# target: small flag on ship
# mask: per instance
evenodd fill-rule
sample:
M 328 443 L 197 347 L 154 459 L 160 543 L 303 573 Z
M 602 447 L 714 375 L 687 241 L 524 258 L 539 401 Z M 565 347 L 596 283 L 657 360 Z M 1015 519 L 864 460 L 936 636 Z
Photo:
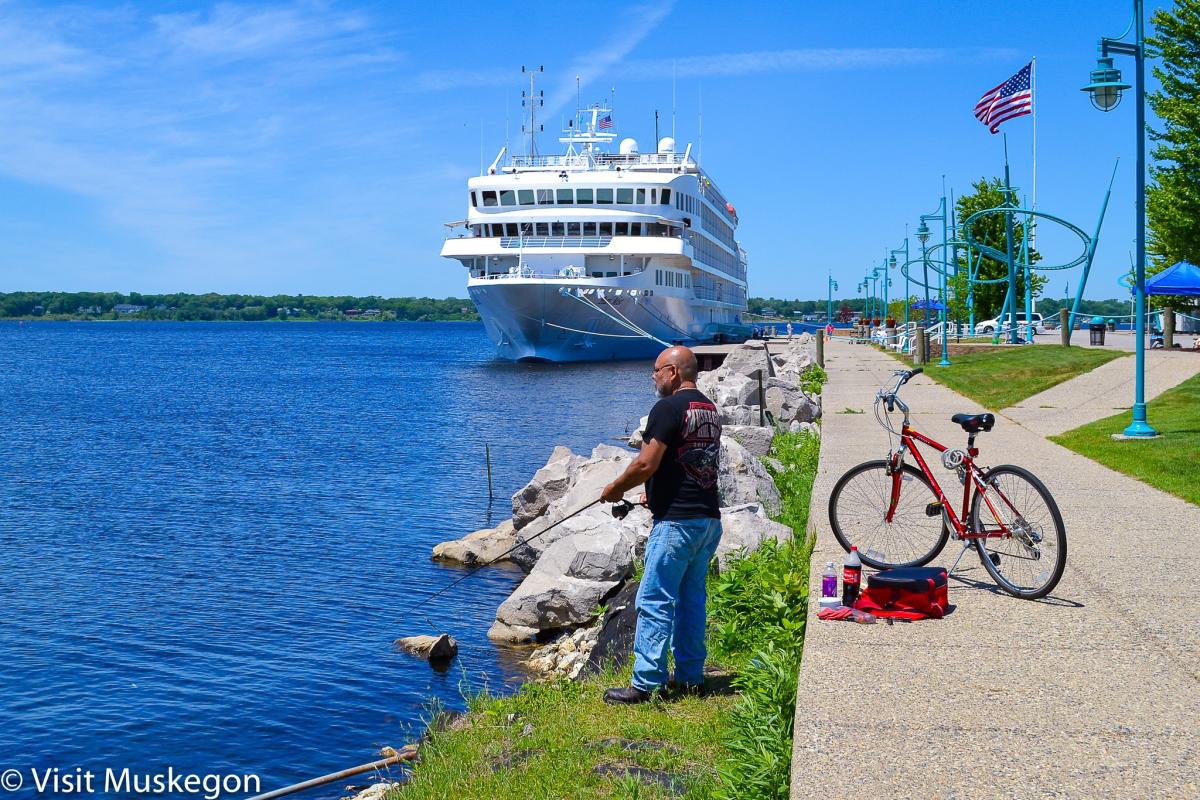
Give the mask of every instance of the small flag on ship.
M 599 119 L 598 126 L 600 130 L 610 129 L 613 127 L 613 123 L 611 115 L 605 115 Z
M 1033 99 L 1031 77 L 1032 61 L 1017 73 L 999 85 L 984 94 L 975 107 L 973 115 L 989 128 L 990 132 L 995 134 L 1002 123 L 1008 120 L 1032 113 Z

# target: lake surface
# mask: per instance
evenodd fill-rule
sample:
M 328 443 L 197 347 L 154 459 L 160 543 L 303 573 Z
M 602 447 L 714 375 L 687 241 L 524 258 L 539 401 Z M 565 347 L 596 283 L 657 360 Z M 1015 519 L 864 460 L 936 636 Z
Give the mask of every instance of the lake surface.
M 0 703 L 0 769 L 38 767 L 259 774 L 263 791 L 374 759 L 379 745 L 401 746 L 419 733 L 429 697 L 461 709 L 461 683 L 505 691 L 521 678 L 514 652 L 495 647 L 484 636 L 497 606 L 520 578 L 514 570 L 486 569 L 414 617 L 404 611 L 463 572 L 428 559 L 433 544 L 497 523 L 512 513 L 509 500 L 560 443 L 582 452 L 633 427 L 654 401 L 648 362 L 544 365 L 499 362 L 480 324 L 432 323 L 0 323 Z M 445 675 L 394 648 L 398 636 L 442 631 L 456 635 L 463 652 Z M 491 445 L 496 500 L 488 503 L 484 443 Z

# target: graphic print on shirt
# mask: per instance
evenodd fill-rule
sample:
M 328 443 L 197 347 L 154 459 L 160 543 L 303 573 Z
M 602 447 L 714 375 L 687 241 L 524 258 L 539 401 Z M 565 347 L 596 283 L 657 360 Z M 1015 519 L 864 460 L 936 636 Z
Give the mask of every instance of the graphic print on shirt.
M 703 489 L 711 489 L 716 485 L 718 477 L 721 429 L 718 412 L 713 404 L 702 402 L 690 402 L 684 414 L 682 432 L 682 443 L 677 452 L 677 462 L 687 474 Z

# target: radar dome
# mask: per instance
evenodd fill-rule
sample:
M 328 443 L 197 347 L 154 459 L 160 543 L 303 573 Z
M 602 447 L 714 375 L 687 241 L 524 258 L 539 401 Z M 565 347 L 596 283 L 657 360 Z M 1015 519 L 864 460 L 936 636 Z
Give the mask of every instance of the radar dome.
M 671 137 L 663 137 L 658 144 L 658 152 L 663 153 L 675 153 L 675 139 Z
M 619 149 L 620 154 L 625 155 L 637 154 L 639 152 L 638 148 L 638 144 L 636 140 L 632 138 L 625 138 L 620 142 Z

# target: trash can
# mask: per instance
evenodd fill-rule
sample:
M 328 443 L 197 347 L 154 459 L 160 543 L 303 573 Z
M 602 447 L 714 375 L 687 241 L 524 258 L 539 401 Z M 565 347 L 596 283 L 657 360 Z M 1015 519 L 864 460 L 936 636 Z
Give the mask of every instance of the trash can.
M 1105 320 L 1102 317 L 1096 316 L 1091 319 L 1089 326 L 1090 336 L 1090 344 L 1093 346 L 1103 346 L 1107 327 Z
M 1111 318 L 1107 320 L 1107 330 L 1110 332 L 1115 332 L 1116 328 L 1116 323 L 1114 319 Z

